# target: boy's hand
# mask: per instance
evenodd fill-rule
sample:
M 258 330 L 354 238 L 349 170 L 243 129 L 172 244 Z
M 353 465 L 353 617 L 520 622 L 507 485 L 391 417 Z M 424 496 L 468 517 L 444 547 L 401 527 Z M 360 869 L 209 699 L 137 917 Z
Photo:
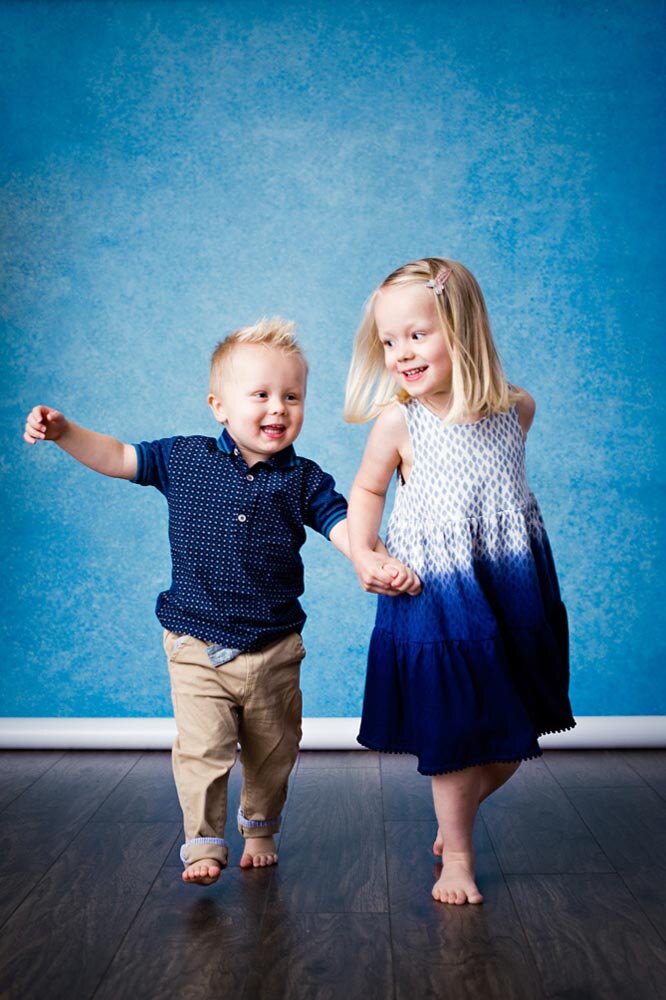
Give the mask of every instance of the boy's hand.
M 57 441 L 63 433 L 67 425 L 67 421 L 63 414 L 56 410 L 44 405 L 37 405 L 32 409 L 27 418 L 23 436 L 25 441 L 30 444 L 34 444 L 40 440 L 50 440 Z
M 367 592 L 379 594 L 386 596 L 396 596 L 400 593 L 407 593 L 415 597 L 421 590 L 421 582 L 414 573 L 397 560 L 377 552 L 367 551 L 354 559 L 354 565 L 362 587 Z

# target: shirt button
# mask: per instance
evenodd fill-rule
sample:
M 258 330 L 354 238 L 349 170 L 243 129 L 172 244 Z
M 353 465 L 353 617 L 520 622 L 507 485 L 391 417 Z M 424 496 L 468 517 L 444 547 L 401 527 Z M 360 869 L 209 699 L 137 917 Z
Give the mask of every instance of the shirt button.
M 233 456 L 238 456 L 239 454 L 239 452 L 237 448 L 234 448 L 233 454 L 235 455 Z
M 252 481 L 254 480 L 254 476 L 252 474 L 248 474 L 246 477 L 246 480 L 251 482 Z
M 247 520 L 246 515 L 242 514 L 239 514 L 238 517 L 238 521 L 240 522 L 244 522 Z

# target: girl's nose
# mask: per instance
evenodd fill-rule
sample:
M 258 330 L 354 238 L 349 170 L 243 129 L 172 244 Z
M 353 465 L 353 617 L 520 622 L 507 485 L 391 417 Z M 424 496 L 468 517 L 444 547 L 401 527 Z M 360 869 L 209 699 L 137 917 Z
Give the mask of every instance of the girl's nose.
M 414 357 L 414 352 L 411 343 L 407 342 L 400 348 L 399 355 L 399 360 L 402 361 L 407 360 Z

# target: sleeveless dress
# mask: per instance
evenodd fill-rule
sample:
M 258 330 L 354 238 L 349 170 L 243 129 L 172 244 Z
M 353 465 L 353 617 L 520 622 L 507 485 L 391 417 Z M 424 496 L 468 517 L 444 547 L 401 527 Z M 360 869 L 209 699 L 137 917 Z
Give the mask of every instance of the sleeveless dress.
M 374 750 L 415 754 L 420 773 L 433 775 L 484 763 L 522 760 L 541 755 L 538 736 L 575 727 L 569 701 L 568 627 L 549 542 L 537 501 L 529 489 L 525 471 L 523 434 L 515 406 L 505 413 L 493 413 L 473 423 L 448 425 L 415 398 L 403 405 L 415 460 L 407 483 L 399 482 L 385 540 L 389 552 L 417 572 L 423 584 L 420 596 L 378 597 L 376 621 L 371 639 L 359 743 Z

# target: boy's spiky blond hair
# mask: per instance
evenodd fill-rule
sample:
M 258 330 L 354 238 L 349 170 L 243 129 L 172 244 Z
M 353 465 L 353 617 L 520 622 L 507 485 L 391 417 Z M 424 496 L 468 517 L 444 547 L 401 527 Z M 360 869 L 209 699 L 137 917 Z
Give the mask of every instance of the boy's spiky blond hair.
M 264 316 L 253 325 L 235 330 L 216 345 L 211 358 L 210 379 L 210 388 L 212 392 L 218 391 L 230 358 L 235 348 L 241 344 L 254 344 L 282 351 L 283 353 L 297 357 L 302 361 L 307 376 L 308 369 L 307 360 L 294 335 L 294 323 L 277 316 L 268 318 Z

